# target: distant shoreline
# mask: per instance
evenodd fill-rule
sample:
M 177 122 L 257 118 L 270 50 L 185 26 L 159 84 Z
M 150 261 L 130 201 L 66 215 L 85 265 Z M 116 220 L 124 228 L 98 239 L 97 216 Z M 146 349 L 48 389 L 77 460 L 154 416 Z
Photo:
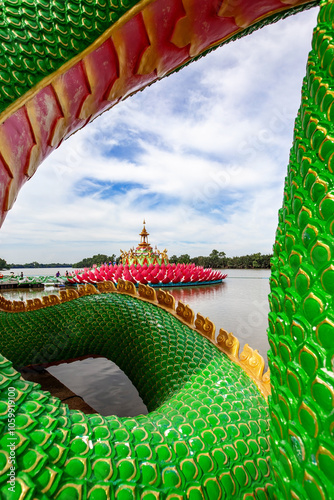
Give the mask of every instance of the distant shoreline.
M 12 269 L 29 269 L 56 268 L 73 268 L 73 265 L 71 264 L 39 264 L 38 266 L 20 265 L 9 265 L 9 268 L 8 266 L 7 270 Z

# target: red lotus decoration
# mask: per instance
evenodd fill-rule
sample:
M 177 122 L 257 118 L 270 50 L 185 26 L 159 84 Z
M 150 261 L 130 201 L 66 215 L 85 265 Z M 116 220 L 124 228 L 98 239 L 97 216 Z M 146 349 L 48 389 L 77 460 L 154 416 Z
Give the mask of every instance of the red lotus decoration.
M 75 274 L 68 278 L 69 282 L 74 284 L 87 283 L 95 283 L 103 281 L 111 281 L 116 284 L 119 278 L 136 283 L 148 284 L 152 286 L 166 286 L 214 283 L 221 282 L 228 275 L 212 269 L 200 267 L 193 264 L 162 264 L 162 266 L 150 264 L 149 266 L 145 264 L 143 266 L 137 265 L 113 265 L 103 265 L 99 268 L 87 269 L 80 271 L 76 270 Z

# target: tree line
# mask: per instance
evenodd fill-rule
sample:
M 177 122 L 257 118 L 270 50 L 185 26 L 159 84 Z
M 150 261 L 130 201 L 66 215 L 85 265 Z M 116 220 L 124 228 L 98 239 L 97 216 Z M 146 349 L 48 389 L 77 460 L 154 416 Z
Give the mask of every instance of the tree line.
M 216 269 L 226 268 L 247 269 L 270 269 L 270 261 L 272 254 L 263 255 L 259 253 L 236 257 L 227 257 L 225 252 L 214 249 L 209 256 L 200 256 L 191 258 L 189 254 L 183 254 L 178 257 L 176 255 L 172 255 L 169 259 L 169 263 L 189 263 L 191 262 L 198 266 L 206 268 L 210 267 Z
M 193 263 L 198 266 L 217 269 L 225 268 L 248 269 L 266 269 L 270 268 L 270 264 L 271 254 L 267 254 L 263 255 L 259 253 L 236 257 L 227 257 L 225 252 L 214 249 L 209 256 L 200 256 L 191 258 L 189 254 L 183 254 L 179 256 L 173 255 L 169 258 L 169 263 Z M 120 256 L 116 258 L 115 254 L 108 256 L 104 254 L 98 254 L 86 258 L 74 264 L 67 263 L 59 264 L 61 263 L 42 264 L 34 261 L 34 262 L 23 264 L 8 264 L 5 260 L 0 258 L 0 269 L 21 268 L 53 268 L 60 267 L 89 268 L 95 265 L 99 266 L 105 263 L 120 263 Z
M 12 269 L 33 268 L 57 268 L 72 267 L 72 264 L 68 263 L 53 263 L 45 264 L 39 263 L 35 261 L 30 263 L 20 264 L 13 264 L 15 263 L 8 264 L 5 260 L 0 258 L 0 269 L 4 270 L 5 269 L 9 269 L 14 268 Z
M 214 249 L 209 256 L 200 256 L 191 258 L 189 254 L 183 254 L 179 256 L 173 255 L 169 258 L 169 263 L 193 263 L 198 266 L 217 269 L 223 268 L 256 269 L 269 269 L 272 255 L 263 255 L 259 253 L 237 257 L 227 257 L 225 253 Z M 98 254 L 74 264 L 73 265 L 74 268 L 92 267 L 95 264 L 99 266 L 104 263 L 115 263 L 119 264 L 121 260 L 120 256 L 116 258 L 116 255 L 109 256 L 102 254 Z
M 105 263 L 109 264 L 111 261 L 112 265 L 116 260 L 116 255 L 112 253 L 111 257 L 104 254 L 98 254 L 91 257 L 85 258 L 82 260 L 78 262 L 73 264 L 72 267 L 77 268 L 89 268 L 95 265 L 99 266 Z M 120 259 L 120 256 L 117 260 L 118 263 Z

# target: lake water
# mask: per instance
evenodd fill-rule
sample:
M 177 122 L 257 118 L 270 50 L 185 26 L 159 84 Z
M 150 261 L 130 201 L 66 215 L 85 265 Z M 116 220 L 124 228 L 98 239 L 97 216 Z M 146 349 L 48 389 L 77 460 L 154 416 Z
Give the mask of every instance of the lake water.
M 253 348 L 258 350 L 266 360 L 268 345 L 266 330 L 269 307 L 268 302 L 270 270 L 233 270 L 222 270 L 229 275 L 222 284 L 195 287 L 173 288 L 169 289 L 175 297 L 177 303 L 180 300 L 191 307 L 196 314 L 200 313 L 215 323 L 217 334 L 222 327 L 237 336 L 242 347 L 247 343 Z M 83 360 L 48 368 L 49 371 L 74 392 L 84 398 L 86 402 L 103 415 L 114 414 L 121 416 L 129 416 L 148 413 L 137 392 L 123 372 L 115 365 L 108 360 L 100 358 Z M 13 300 L 23 300 L 44 294 L 57 293 L 57 289 L 48 288 L 41 290 L 3 291 L 3 295 Z M 25 276 L 55 276 L 58 268 L 22 269 Z M 60 268 L 59 270 L 63 276 L 67 269 L 70 273 L 71 268 Z M 12 269 L 16 274 L 20 274 L 21 269 Z

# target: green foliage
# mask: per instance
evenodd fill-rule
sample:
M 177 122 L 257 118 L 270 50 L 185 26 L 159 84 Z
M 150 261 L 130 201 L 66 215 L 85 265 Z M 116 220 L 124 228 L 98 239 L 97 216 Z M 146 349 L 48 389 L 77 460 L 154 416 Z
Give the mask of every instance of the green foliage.
M 192 262 L 196 265 L 206 268 L 212 268 L 216 269 L 227 268 L 252 269 L 270 269 L 270 260 L 273 255 L 263 255 L 259 253 L 237 257 L 227 257 L 225 252 L 214 249 L 209 256 L 200 256 L 192 258 L 187 254 L 184 254 L 179 257 L 173 255 L 169 260 L 170 263 L 187 263 Z
M 209 260 L 208 264 L 210 264 L 206 267 L 217 268 L 225 267 L 227 261 L 225 252 L 222 251 L 220 252 L 215 249 L 214 249 L 209 256 Z
M 85 258 L 81 261 L 73 264 L 73 268 L 91 267 L 95 264 L 98 266 L 102 265 L 102 264 L 111 262 L 113 263 L 116 259 L 115 253 L 111 255 L 113 256 L 108 256 L 104 254 L 98 254 L 88 258 Z
M 9 264 L 7 269 L 11 268 L 15 269 L 26 268 L 57 268 L 72 267 L 72 264 L 68 263 L 50 263 L 44 264 L 34 261 L 30 263 L 20 264 Z
M 169 263 L 171 264 L 175 263 L 175 265 L 178 261 L 178 258 L 175 254 L 173 255 L 169 258 Z
M 10 267 L 4 259 L 0 258 L 0 269 L 10 269 Z
M 182 263 L 187 264 L 191 262 L 191 258 L 189 254 L 182 254 L 178 259 L 178 263 Z
M 260 253 L 255 254 L 247 255 L 245 256 L 228 258 L 228 263 L 227 267 L 231 268 L 250 269 L 270 269 L 270 260 L 272 256 L 269 254 L 263 255 Z

